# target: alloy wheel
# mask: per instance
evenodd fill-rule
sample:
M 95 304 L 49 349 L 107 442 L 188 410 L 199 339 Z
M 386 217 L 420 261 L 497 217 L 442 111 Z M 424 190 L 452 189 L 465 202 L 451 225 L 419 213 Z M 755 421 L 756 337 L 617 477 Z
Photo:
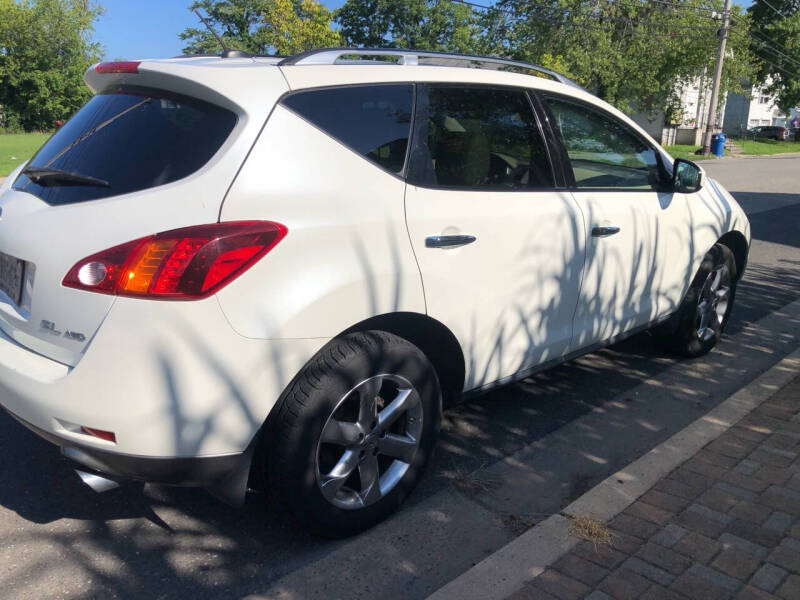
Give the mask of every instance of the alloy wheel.
M 398 375 L 382 374 L 370 378 L 356 385 L 341 399 L 323 427 L 316 453 L 316 471 L 317 483 L 325 499 L 341 509 L 360 509 L 375 503 L 392 491 L 410 468 L 418 451 L 423 427 L 423 409 L 420 396 L 408 380 Z
M 712 339 L 720 329 L 726 314 L 730 297 L 731 286 L 729 270 L 725 264 L 716 266 L 709 274 L 704 283 L 699 295 L 696 314 L 697 337 L 703 342 Z

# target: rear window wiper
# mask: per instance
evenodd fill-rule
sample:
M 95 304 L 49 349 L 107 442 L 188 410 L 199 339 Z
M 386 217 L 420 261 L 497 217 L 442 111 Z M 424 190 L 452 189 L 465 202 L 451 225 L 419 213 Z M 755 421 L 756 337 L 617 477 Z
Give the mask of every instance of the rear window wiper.
M 104 187 L 110 187 L 110 183 L 102 179 L 67 171 L 56 169 L 30 166 L 23 170 L 22 174 L 26 175 L 33 182 L 44 187 L 57 186 L 83 185 L 87 186 Z

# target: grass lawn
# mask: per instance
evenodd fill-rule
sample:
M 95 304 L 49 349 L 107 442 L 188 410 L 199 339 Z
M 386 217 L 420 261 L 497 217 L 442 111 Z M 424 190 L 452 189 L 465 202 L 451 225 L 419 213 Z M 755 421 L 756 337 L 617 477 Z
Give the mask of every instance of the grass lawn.
M 800 152 L 800 142 L 790 141 L 780 141 L 764 139 L 758 140 L 734 140 L 735 143 L 742 148 L 742 154 L 749 155 L 768 155 L 797 152 Z
M 695 155 L 694 152 L 700 147 L 693 145 L 673 145 L 671 146 L 664 146 L 665 150 L 674 158 L 684 158 L 692 161 L 712 159 L 719 158 L 713 154 L 705 155 Z
M 24 133 L 22 134 L 0 134 L 0 177 L 5 177 L 17 166 L 31 157 L 48 138 L 52 134 L 48 133 Z

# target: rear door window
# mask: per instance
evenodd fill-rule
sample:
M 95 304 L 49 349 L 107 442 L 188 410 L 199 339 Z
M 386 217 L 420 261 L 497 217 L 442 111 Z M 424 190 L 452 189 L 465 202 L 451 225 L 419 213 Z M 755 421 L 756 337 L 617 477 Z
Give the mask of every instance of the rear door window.
M 233 112 L 205 102 L 178 96 L 161 96 L 156 93 L 131 93 L 100 94 L 93 98 L 47 141 L 30 162 L 14 184 L 13 188 L 31 193 L 52 205 L 62 205 L 134 192 L 166 184 L 184 178 L 201 168 L 216 153 L 232 131 L 237 119 Z
M 409 84 L 388 84 L 316 89 L 293 93 L 283 99 L 282 104 L 352 150 L 385 169 L 398 174 L 403 172 L 410 131 L 413 102 L 413 86 Z
M 419 85 L 413 152 L 409 182 L 426 187 L 484 190 L 524 190 L 552 188 L 555 184 L 545 144 L 526 92 L 519 89 L 476 86 Z

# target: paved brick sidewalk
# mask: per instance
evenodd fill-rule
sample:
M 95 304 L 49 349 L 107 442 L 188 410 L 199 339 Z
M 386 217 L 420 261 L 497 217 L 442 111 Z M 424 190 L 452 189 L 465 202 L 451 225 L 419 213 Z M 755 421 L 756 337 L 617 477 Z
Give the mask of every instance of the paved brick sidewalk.
M 800 600 L 800 376 L 666 477 L 609 523 L 613 539 L 611 546 L 597 547 L 585 540 L 509 599 L 615 600 L 640 599 L 692 599 L 713 600 L 726 598 Z

